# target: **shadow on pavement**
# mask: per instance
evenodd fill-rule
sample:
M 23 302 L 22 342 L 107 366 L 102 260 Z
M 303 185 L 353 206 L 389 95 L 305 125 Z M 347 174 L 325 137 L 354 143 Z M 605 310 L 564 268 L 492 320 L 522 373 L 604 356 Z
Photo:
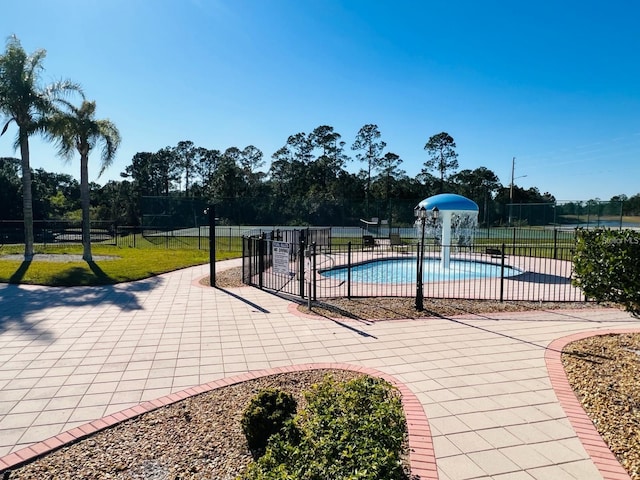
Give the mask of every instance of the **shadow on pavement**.
M 230 291 L 223 288 L 217 287 L 213 287 L 218 290 L 223 292 L 228 295 L 238 300 L 239 300 L 253 308 L 262 313 L 271 313 L 266 309 L 262 307 Z
M 571 279 L 569 278 L 556 275 L 533 272 L 525 272 L 525 273 L 507 278 L 510 280 L 533 283 L 539 284 L 556 285 L 571 285 Z
M 156 287 L 163 280 L 157 277 L 148 279 L 129 284 L 124 288 L 117 285 L 70 287 L 49 287 L 7 284 L 0 284 L 0 334 L 13 330 L 45 342 L 53 342 L 55 339 L 49 331 L 39 326 L 40 321 L 46 318 L 45 310 L 54 307 L 83 307 L 106 304 L 115 306 L 126 311 L 142 309 L 135 293 L 149 291 Z

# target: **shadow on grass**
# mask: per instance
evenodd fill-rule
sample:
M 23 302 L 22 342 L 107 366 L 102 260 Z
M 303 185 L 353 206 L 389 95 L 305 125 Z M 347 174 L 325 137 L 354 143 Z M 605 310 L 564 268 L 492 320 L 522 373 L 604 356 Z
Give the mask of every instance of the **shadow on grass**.
M 101 284 L 112 284 L 117 282 L 114 279 L 110 277 L 93 261 L 87 261 L 89 267 L 96 277 L 100 280 Z
M 17 284 L 21 282 L 25 275 L 31 264 L 31 260 L 24 260 L 15 272 L 10 276 L 8 283 L 13 284 Z
M 52 277 L 52 283 L 62 286 L 77 286 L 100 285 L 111 285 L 117 283 L 117 280 L 107 275 L 94 261 L 88 261 L 87 264 L 89 268 L 77 266 L 67 267 Z

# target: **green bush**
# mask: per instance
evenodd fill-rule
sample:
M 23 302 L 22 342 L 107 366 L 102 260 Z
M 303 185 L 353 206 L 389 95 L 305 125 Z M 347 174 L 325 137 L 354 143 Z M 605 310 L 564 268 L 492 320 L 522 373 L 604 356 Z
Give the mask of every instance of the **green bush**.
M 574 275 L 573 284 L 582 289 L 586 296 L 600 302 L 611 302 L 618 303 L 635 316 L 640 315 L 640 233 L 632 230 L 620 230 L 596 229 L 594 230 L 579 230 L 577 237 L 576 251 L 574 257 Z
M 269 437 L 279 432 L 291 418 L 295 415 L 297 404 L 293 396 L 286 392 L 276 389 L 266 389 L 261 391 L 251 399 L 243 414 L 241 422 L 243 432 L 245 435 L 250 449 L 257 454 L 264 452 Z
M 379 379 L 368 377 L 361 377 L 345 383 L 336 383 L 330 377 L 304 394 L 309 405 L 295 417 L 293 423 L 270 439 L 264 456 L 251 464 L 244 479 L 253 480 L 357 480 L 372 480 L 376 479 L 397 480 L 408 478 L 401 464 L 402 444 L 405 438 L 406 426 L 400 396 L 391 385 Z

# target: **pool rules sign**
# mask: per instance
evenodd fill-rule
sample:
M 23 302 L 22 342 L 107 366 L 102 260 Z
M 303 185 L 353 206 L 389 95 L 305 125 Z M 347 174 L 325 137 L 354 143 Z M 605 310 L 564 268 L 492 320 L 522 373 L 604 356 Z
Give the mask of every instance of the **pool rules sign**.
M 289 265 L 290 251 L 290 247 L 289 243 L 283 242 L 278 242 L 274 241 L 272 245 L 273 265 L 273 269 L 274 273 L 278 274 L 282 274 L 289 275 L 290 270 Z

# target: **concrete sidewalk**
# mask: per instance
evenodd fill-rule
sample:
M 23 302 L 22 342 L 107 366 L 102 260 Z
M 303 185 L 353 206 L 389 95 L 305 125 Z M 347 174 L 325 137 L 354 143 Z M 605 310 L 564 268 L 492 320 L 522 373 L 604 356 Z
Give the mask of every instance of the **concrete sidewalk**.
M 486 478 L 509 479 L 603 479 L 598 461 L 589 455 L 566 414 L 553 387 L 545 358 L 550 342 L 578 332 L 640 329 L 640 321 L 616 310 L 598 309 L 533 312 L 379 322 L 314 318 L 298 315 L 286 300 L 252 288 L 225 290 L 199 286 L 196 280 L 208 274 L 208 265 L 174 272 L 140 282 L 104 287 L 58 288 L 0 285 L 0 457 L 75 427 L 150 400 L 197 385 L 252 371 L 302 364 L 335 363 L 363 366 L 386 373 L 405 385 L 420 401 L 429 422 L 439 478 L 452 480 Z M 238 261 L 219 263 L 219 269 L 239 265 Z

